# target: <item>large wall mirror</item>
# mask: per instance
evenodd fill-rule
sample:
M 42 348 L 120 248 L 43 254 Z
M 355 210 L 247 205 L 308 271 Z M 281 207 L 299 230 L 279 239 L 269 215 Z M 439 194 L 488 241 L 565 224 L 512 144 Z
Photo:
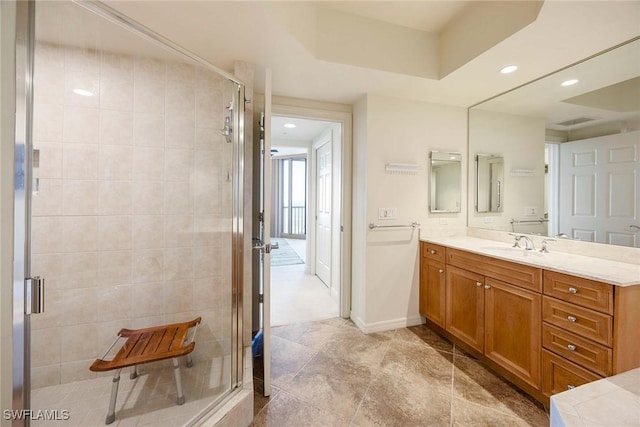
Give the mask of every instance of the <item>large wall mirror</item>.
M 461 153 L 440 152 L 434 151 L 430 155 L 430 212 L 435 213 L 453 213 L 460 212 L 461 206 Z
M 503 181 L 500 186 L 502 210 L 497 212 L 491 209 L 493 203 L 489 196 L 483 198 L 485 205 L 481 206 L 478 194 L 469 194 L 469 207 L 476 203 L 476 209 L 469 209 L 468 222 L 469 227 L 486 228 L 519 233 L 536 234 L 640 248 L 640 37 L 612 49 L 469 108 L 469 171 L 476 171 L 478 158 L 487 159 L 486 153 L 499 153 L 503 160 Z M 469 189 L 483 185 L 490 191 L 498 191 L 480 180 L 478 174 L 469 173 Z

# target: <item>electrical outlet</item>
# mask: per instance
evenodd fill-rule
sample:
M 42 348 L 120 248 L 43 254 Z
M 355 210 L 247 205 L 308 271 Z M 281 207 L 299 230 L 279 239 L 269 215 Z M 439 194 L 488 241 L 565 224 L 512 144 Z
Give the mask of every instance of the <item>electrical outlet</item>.
M 383 220 L 389 220 L 396 219 L 396 208 L 379 208 L 378 213 L 378 219 Z
M 446 218 L 440 218 L 439 220 L 439 224 L 442 225 L 448 225 L 448 219 Z
M 483 223 L 488 224 L 493 223 L 493 217 L 488 216 L 484 216 L 486 217 L 483 217 Z
M 524 207 L 524 216 L 537 216 L 537 208 L 535 207 L 527 206 L 529 207 Z

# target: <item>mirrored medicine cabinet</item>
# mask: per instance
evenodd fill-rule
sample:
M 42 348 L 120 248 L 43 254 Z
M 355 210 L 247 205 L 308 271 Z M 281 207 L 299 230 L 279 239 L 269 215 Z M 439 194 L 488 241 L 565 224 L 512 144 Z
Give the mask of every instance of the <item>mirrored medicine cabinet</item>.
M 461 211 L 461 163 L 462 157 L 460 153 L 431 151 L 430 156 L 430 187 L 429 205 L 431 213 L 456 213 Z

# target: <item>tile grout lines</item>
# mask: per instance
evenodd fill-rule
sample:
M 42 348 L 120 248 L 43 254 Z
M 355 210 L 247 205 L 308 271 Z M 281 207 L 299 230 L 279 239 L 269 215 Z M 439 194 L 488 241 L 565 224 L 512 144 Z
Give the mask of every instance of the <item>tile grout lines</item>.
M 361 408 L 364 401 L 367 396 L 371 386 L 376 379 L 382 372 L 382 368 L 380 368 L 377 373 L 373 375 L 364 393 L 357 408 L 348 424 L 350 426 L 352 426 L 354 420 Z M 380 362 L 384 361 L 384 360 L 388 352 L 392 342 L 397 332 L 397 328 L 393 333 L 393 336 L 390 338 L 384 353 Z
M 452 350 L 451 383 L 450 408 L 450 424 L 449 422 L 450 427 L 453 427 L 454 413 L 453 415 L 454 398 L 455 366 L 456 353 L 455 348 L 455 342 L 452 346 Z

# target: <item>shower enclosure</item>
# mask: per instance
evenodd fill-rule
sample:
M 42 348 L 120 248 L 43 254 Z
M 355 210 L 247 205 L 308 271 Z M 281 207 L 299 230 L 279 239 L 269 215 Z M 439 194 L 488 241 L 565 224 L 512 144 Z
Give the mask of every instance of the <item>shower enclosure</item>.
M 19 47 L 18 78 L 25 79 L 25 95 L 17 102 L 24 111 L 24 126 L 17 126 L 16 183 L 24 176 L 23 187 L 16 189 L 17 236 L 23 235 L 23 249 L 18 237 L 16 255 L 24 252 L 23 269 L 18 262 L 14 276 L 44 277 L 44 312 L 30 314 L 14 323 L 14 332 L 25 337 L 14 344 L 14 357 L 23 355 L 14 372 L 14 390 L 20 390 L 24 408 L 66 416 L 73 426 L 105 423 L 113 372 L 97 373 L 88 370 L 94 359 L 103 357 L 121 329 L 145 328 L 203 318 L 197 330 L 192 368 L 180 361 L 185 403 L 179 407 L 171 360 L 138 365 L 138 378 L 122 377 L 115 412 L 116 423 L 188 424 L 221 402 L 242 382 L 241 293 L 242 199 L 240 189 L 242 173 L 244 86 L 237 80 L 97 2 L 17 2 L 25 44 Z M 38 291 L 15 280 L 15 313 L 34 308 L 23 304 Z M 111 358 L 122 342 L 105 356 Z

